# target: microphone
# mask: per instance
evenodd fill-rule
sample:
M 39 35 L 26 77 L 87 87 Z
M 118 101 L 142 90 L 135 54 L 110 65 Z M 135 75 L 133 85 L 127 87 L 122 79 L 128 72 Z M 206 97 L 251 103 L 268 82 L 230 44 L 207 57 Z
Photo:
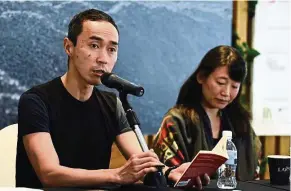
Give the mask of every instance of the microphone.
M 113 73 L 105 73 L 101 76 L 101 80 L 102 84 L 110 88 L 114 88 L 121 92 L 122 92 L 134 95 L 139 97 L 143 96 L 144 92 L 144 88 L 140 86 L 126 80 L 120 77 Z

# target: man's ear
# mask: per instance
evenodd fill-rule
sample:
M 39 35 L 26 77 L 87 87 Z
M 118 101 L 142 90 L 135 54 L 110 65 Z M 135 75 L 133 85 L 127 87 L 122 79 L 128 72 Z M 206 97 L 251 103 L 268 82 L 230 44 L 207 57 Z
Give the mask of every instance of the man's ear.
M 74 46 L 71 40 L 66 37 L 64 39 L 64 47 L 65 51 L 69 57 L 70 56 L 72 55 Z

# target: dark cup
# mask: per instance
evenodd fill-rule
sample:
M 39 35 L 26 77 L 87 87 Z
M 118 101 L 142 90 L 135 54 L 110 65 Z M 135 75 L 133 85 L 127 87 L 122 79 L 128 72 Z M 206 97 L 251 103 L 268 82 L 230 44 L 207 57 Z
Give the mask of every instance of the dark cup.
M 270 177 L 270 183 L 276 185 L 287 185 L 291 182 L 289 180 L 290 174 L 290 161 L 291 157 L 290 156 L 276 155 L 269 155 L 268 158 L 269 169 Z

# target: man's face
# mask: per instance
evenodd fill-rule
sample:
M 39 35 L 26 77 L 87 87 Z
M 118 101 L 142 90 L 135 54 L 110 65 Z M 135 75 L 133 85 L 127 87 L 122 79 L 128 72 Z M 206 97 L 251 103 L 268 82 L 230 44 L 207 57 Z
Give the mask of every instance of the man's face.
M 119 37 L 116 29 L 111 23 L 104 21 L 84 21 L 83 24 L 83 28 L 81 33 L 77 38 L 77 42 L 76 46 L 71 47 L 72 49 L 70 56 L 71 64 L 69 70 L 74 70 L 75 76 L 85 81 L 85 83 L 92 85 L 97 85 L 101 83 L 100 77 L 102 76 L 103 72 L 111 72 L 117 60 L 118 46 Z
M 229 76 L 228 71 L 228 67 L 226 66 L 216 68 L 207 78 L 202 79 L 198 79 L 198 82 L 202 85 L 202 89 L 203 99 L 202 101 L 204 105 L 210 108 L 215 108 L 222 109 L 224 108 L 234 100 L 238 94 L 241 83 L 233 81 Z

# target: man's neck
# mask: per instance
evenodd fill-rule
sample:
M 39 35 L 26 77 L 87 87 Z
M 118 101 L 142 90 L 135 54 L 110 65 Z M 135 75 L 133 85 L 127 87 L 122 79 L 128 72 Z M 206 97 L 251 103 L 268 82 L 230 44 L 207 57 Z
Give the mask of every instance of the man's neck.
M 76 99 L 80 101 L 84 101 L 88 100 L 91 96 L 92 95 L 93 85 L 91 85 L 87 84 L 84 80 L 77 77 L 73 74 L 69 72 L 66 72 L 61 78 L 61 80 L 64 86 L 69 93 Z

